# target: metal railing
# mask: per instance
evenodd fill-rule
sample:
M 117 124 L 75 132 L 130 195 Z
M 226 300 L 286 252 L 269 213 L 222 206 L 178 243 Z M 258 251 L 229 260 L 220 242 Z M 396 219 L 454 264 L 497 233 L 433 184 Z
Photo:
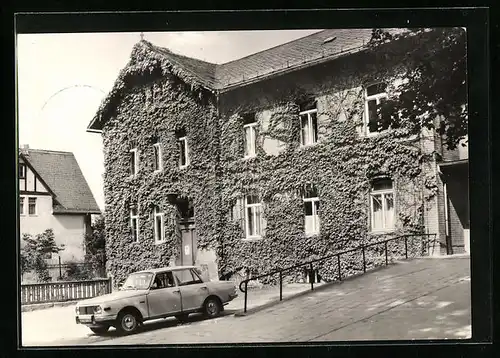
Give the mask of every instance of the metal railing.
M 430 244 L 433 243 L 433 248 L 436 241 L 436 234 L 407 234 L 380 241 L 364 244 L 354 248 L 338 252 L 327 256 L 284 268 L 280 268 L 268 273 L 246 279 L 240 282 L 239 287 L 240 291 L 244 294 L 244 312 L 247 312 L 248 288 L 248 282 L 279 274 L 279 298 L 281 302 L 283 298 L 283 273 L 297 268 L 309 266 L 309 279 L 312 291 L 314 288 L 314 268 L 313 264 L 337 257 L 336 258 L 337 268 L 337 279 L 332 281 L 343 281 L 342 272 L 341 257 L 357 251 L 361 251 L 362 258 L 363 274 L 367 269 L 366 250 L 371 247 L 379 245 L 384 245 L 385 266 L 389 265 L 388 243 L 396 241 L 404 240 L 404 255 L 400 255 L 405 259 L 409 259 L 408 245 L 410 239 L 421 239 L 421 254 L 413 257 L 424 256 L 425 243 L 427 247 L 426 253 L 430 253 Z M 374 265 L 377 267 L 383 265 Z

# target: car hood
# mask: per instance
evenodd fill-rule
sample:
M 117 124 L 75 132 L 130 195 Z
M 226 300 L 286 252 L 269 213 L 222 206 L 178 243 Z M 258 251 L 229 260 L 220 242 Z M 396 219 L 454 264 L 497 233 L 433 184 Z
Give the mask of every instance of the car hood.
M 92 298 L 83 300 L 77 303 L 78 306 L 94 304 L 99 304 L 114 301 L 121 299 L 131 298 L 134 297 L 146 294 L 147 290 L 121 290 L 123 291 L 118 291 L 108 294 L 106 294 Z

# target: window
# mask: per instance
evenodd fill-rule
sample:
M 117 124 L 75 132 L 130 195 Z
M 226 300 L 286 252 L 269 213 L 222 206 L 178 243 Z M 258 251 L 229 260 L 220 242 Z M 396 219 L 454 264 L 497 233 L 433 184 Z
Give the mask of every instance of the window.
M 182 270 L 178 270 L 174 271 L 174 275 L 176 278 L 179 286 L 183 286 L 188 285 L 203 283 L 202 279 L 201 279 L 195 271 L 191 269 L 180 269 Z
M 378 83 L 366 87 L 365 92 L 365 119 L 366 133 L 371 134 L 377 132 L 377 125 L 380 119 L 380 117 L 377 111 L 377 106 L 387 98 L 386 89 L 387 85 L 383 83 Z
M 162 150 L 161 145 L 158 141 L 157 143 L 153 144 L 154 156 L 154 171 L 157 172 L 162 170 Z
M 317 122 L 317 109 L 308 109 L 310 110 L 301 111 L 299 114 L 301 130 L 300 133 L 300 144 L 303 146 L 311 145 L 317 142 L 318 125 Z
M 179 165 L 181 168 L 189 165 L 189 155 L 188 148 L 187 137 L 183 136 L 184 137 L 179 137 L 178 140 L 180 152 Z
M 36 204 L 37 198 L 33 198 L 31 196 L 28 200 L 28 214 L 31 215 L 37 215 L 37 209 Z
M 311 235 L 318 234 L 320 225 L 319 216 L 319 199 L 317 193 L 316 187 L 310 184 L 305 186 L 303 195 L 305 220 L 305 231 L 306 235 Z
M 20 200 L 20 215 L 25 215 L 25 208 L 24 204 L 25 200 L 25 197 L 22 197 L 21 195 Z
M 25 164 L 19 164 L 19 179 L 25 179 L 26 175 L 26 168 Z
M 130 155 L 130 175 L 134 176 L 137 175 L 138 169 L 138 164 L 139 166 L 138 159 L 138 152 L 137 148 L 134 148 L 129 151 Z
M 390 230 L 394 228 L 394 197 L 393 184 L 390 179 L 378 179 L 372 183 L 372 187 L 370 195 L 371 221 L 371 225 L 372 231 L 379 231 Z
M 251 195 L 245 197 L 245 210 L 246 232 L 246 238 L 260 238 L 262 235 L 262 205 L 257 195 Z
M 154 208 L 154 228 L 155 242 L 159 243 L 164 241 L 165 240 L 164 229 L 164 214 L 157 205 Z
M 175 287 L 175 283 L 174 278 L 172 272 L 164 272 L 162 273 L 157 273 L 153 282 L 151 286 L 151 289 L 159 289 L 166 288 Z
M 138 216 L 137 209 L 136 207 L 132 207 L 130 210 L 130 226 L 132 237 L 134 241 L 138 241 L 139 239 L 139 220 Z

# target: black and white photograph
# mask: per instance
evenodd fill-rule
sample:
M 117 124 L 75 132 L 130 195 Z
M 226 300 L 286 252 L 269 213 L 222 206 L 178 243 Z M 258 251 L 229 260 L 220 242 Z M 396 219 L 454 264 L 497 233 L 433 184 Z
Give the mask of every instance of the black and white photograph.
M 38 347 L 327 342 L 471 340 L 471 253 L 474 249 L 470 239 L 467 27 L 327 28 L 265 30 L 26 33 L 16 34 L 19 222 L 20 327 L 22 347 Z

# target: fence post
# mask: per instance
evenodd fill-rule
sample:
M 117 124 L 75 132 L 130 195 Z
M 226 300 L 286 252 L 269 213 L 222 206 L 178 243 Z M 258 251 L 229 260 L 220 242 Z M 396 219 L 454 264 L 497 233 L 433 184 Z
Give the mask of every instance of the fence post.
M 405 247 L 405 258 L 408 259 L 408 253 L 407 240 L 407 236 L 404 237 Z
M 339 281 L 342 281 L 341 270 L 340 255 L 339 253 L 337 256 L 338 269 Z
M 385 241 L 385 257 L 386 267 L 388 264 L 388 243 L 389 242 Z
M 59 268 L 59 279 L 62 279 L 62 273 L 61 258 L 59 254 L 58 258 Z
M 282 283 L 283 279 L 282 275 L 282 271 L 281 270 L 279 274 L 280 284 L 280 301 L 282 301 Z
M 246 314 L 247 310 L 247 286 L 248 282 L 246 280 L 245 283 L 245 290 L 244 305 L 244 311 Z
M 365 253 L 365 247 L 363 244 L 362 249 L 363 265 L 363 271 L 365 274 L 366 270 L 366 266 Z
M 314 288 L 314 278 L 313 265 L 311 262 L 310 266 L 310 270 L 309 277 L 311 285 L 311 290 L 315 289 Z

